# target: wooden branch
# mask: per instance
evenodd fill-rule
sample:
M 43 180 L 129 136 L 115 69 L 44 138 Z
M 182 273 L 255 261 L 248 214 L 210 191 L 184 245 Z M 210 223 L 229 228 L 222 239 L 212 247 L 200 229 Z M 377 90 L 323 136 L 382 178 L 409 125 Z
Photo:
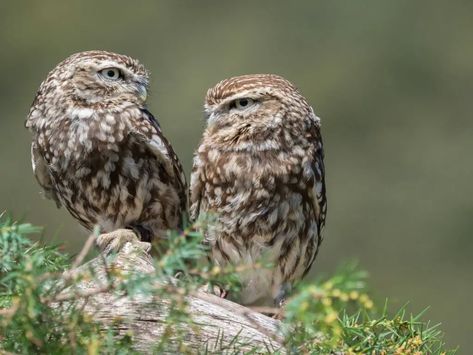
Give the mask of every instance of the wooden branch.
M 158 344 L 165 331 L 175 349 L 165 349 L 171 352 L 183 351 L 177 348 L 179 338 L 183 339 L 186 350 L 192 353 L 201 352 L 207 347 L 210 352 L 231 351 L 237 349 L 242 352 L 258 347 L 263 352 L 279 350 L 284 354 L 282 347 L 283 341 L 279 328 L 280 322 L 243 306 L 202 291 L 197 291 L 185 297 L 188 304 L 187 309 L 193 323 L 182 322 L 173 328 L 170 334 L 167 328 L 166 318 L 169 313 L 171 300 L 143 294 L 139 294 L 134 297 L 119 295 L 110 286 L 109 275 L 110 269 L 103 257 L 100 256 L 73 270 L 66 272 L 68 278 L 94 273 L 95 277 L 82 280 L 74 289 L 67 288 L 55 302 L 67 300 L 75 295 L 82 299 L 82 306 L 85 312 L 89 314 L 97 321 L 104 325 L 103 330 L 114 329 L 119 336 L 131 334 L 133 346 L 137 351 L 148 353 Z M 125 272 L 150 273 L 155 271 L 150 256 L 135 245 L 127 243 L 113 261 L 113 269 Z

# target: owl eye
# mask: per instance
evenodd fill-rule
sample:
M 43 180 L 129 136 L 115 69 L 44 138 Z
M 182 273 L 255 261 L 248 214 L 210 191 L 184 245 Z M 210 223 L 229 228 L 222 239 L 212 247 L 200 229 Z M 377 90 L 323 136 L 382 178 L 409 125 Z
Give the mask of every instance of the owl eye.
M 229 106 L 230 109 L 234 109 L 243 110 L 254 104 L 255 101 L 253 99 L 249 98 L 239 98 L 241 99 L 237 99 L 231 102 Z
M 111 80 L 117 80 L 122 78 L 123 76 L 120 70 L 116 68 L 107 68 L 100 70 L 99 74 L 100 73 L 104 78 Z

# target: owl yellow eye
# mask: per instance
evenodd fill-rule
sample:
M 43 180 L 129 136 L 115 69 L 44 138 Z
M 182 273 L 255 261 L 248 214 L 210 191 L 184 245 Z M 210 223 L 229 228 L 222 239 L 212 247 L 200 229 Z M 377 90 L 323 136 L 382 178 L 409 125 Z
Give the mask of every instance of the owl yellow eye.
M 122 74 L 120 70 L 116 68 L 104 68 L 106 69 L 102 69 L 99 73 L 105 78 L 111 80 L 117 80 L 121 78 L 122 78 Z
M 234 109 L 243 110 L 254 104 L 255 101 L 253 99 L 247 98 L 239 98 L 241 99 L 237 99 L 231 102 L 229 106 L 230 109 Z

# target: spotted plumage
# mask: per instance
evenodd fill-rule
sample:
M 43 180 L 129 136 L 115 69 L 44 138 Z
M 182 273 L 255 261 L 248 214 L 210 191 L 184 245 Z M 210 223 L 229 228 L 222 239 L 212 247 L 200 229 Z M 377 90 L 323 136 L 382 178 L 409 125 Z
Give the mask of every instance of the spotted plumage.
M 164 236 L 167 229 L 177 228 L 182 221 L 182 215 L 186 208 L 186 182 L 181 165 L 171 146 L 164 136 L 157 121 L 147 109 L 146 102 L 149 78 L 148 72 L 138 61 L 127 56 L 101 51 L 89 51 L 72 55 L 55 67 L 40 86 L 25 125 L 34 135 L 31 149 L 33 170 L 46 195 L 65 207 L 81 224 L 89 229 L 98 224 L 103 232 L 111 232 L 119 228 L 133 229 L 146 241 Z
M 219 265 L 242 264 L 253 266 L 261 259 L 271 262 L 273 267 L 266 269 L 250 268 L 240 274 L 243 288 L 238 300 L 241 304 L 264 305 L 280 304 L 290 286 L 308 272 L 317 254 L 322 238 L 322 229 L 325 223 L 326 207 L 322 140 L 320 130 L 320 120 L 303 97 L 293 85 L 283 78 L 275 75 L 247 75 L 223 80 L 208 91 L 205 102 L 207 126 L 199 147 L 195 154 L 190 188 L 191 200 L 191 218 L 196 219 L 203 215 L 215 216 L 206 233 L 206 239 L 210 246 L 210 259 Z

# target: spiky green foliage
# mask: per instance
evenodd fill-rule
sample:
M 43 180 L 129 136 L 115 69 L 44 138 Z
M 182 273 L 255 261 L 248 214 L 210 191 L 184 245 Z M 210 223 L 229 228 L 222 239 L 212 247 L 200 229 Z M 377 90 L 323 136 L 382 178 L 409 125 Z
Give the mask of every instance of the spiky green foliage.
M 51 307 L 48 301 L 54 294 L 60 292 L 60 288 L 53 283 L 69 264 L 69 256 L 59 252 L 56 247 L 44 246 L 27 239 L 27 234 L 38 233 L 39 229 L 28 224 L 17 224 L 7 217 L 2 217 L 0 221 L 0 350 L 18 353 L 69 353 L 73 351 L 86 352 L 97 347 L 98 342 L 103 344 L 102 348 L 109 348 L 113 334 L 100 334 L 98 325 L 92 322 L 72 304 L 66 309 L 62 309 Z M 127 344 L 122 340 L 120 344 L 125 348 Z
M 111 331 L 106 332 L 73 302 L 62 302 L 60 297 L 66 289 L 79 300 L 83 295 L 73 287 L 84 278 L 92 278 L 96 276 L 92 270 L 78 278 L 68 277 L 62 272 L 72 265 L 71 259 L 55 247 L 41 245 L 28 239 L 28 235 L 39 232 L 38 228 L 25 223 L 17 223 L 4 216 L 0 218 L 0 353 L 4 351 L 15 353 L 90 354 L 106 353 L 115 354 L 133 353 L 132 335 L 119 336 Z M 286 335 L 285 350 L 290 353 L 326 353 L 343 352 L 347 354 L 436 354 L 447 353 L 442 342 L 442 334 L 437 327 L 421 320 L 422 313 L 416 316 L 408 315 L 405 307 L 391 316 L 385 305 L 379 312 L 366 291 L 366 273 L 360 270 L 353 264 L 348 264 L 332 276 L 300 287 L 289 300 L 285 308 L 281 332 Z M 179 331 L 183 325 L 196 327 L 187 311 L 186 295 L 194 291 L 204 283 L 231 285 L 232 290 L 239 288 L 234 268 L 222 269 L 208 264 L 205 260 L 205 250 L 202 246 L 200 234 L 190 229 L 180 233 L 173 233 L 164 253 L 155 262 L 155 272 L 150 274 L 126 273 L 112 269 L 108 276 L 108 282 L 100 292 L 114 292 L 123 296 L 132 296 L 138 293 L 171 300 L 171 305 L 164 334 L 155 346 L 154 351 L 158 353 L 170 349 L 170 339 L 173 338 L 173 350 L 177 343 L 179 351 L 186 352 L 183 332 Z M 237 337 L 226 343 L 221 335 L 214 343 L 202 344 L 202 353 L 236 353 L 242 344 Z M 167 282 L 177 271 L 181 270 L 182 276 L 178 283 Z M 272 352 L 276 349 L 254 349 L 255 352 Z
M 349 263 L 338 270 L 335 275 L 325 280 L 319 280 L 312 284 L 304 286 L 292 297 L 287 305 L 285 315 L 285 325 L 288 336 L 287 346 L 293 353 L 329 353 L 335 350 L 348 354 L 405 354 L 409 355 L 432 354 L 452 354 L 456 351 L 446 351 L 442 339 L 443 335 L 437 326 L 421 320 L 424 311 L 417 315 L 408 314 L 406 305 L 392 315 L 388 313 L 387 301 L 380 312 L 367 293 L 366 279 L 367 273 L 360 270 L 355 263 Z

